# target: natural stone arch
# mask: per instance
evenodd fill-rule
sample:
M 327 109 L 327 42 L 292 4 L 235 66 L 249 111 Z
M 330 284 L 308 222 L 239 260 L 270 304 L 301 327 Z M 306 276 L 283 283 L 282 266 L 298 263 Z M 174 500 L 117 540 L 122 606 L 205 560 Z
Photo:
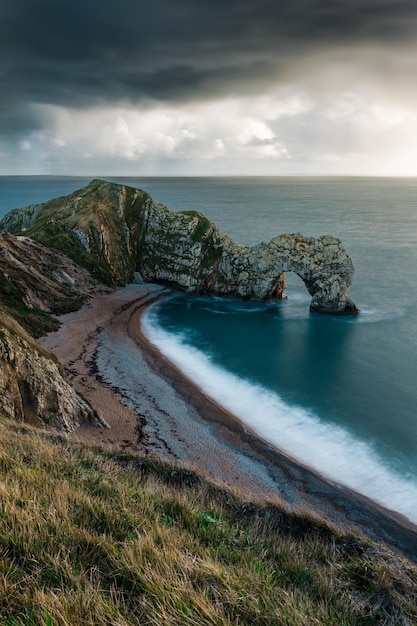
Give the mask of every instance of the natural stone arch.
M 353 263 L 339 239 L 326 234 L 317 239 L 297 234 L 280 235 L 269 242 L 250 247 L 239 246 L 202 215 L 196 212 L 174 214 L 160 205 L 152 205 L 149 209 L 142 241 L 141 265 L 139 269 L 146 280 L 153 280 L 179 288 L 191 294 L 223 295 L 245 299 L 266 300 L 282 299 L 286 285 L 285 272 L 291 271 L 300 276 L 312 298 L 310 308 L 314 311 L 336 314 L 348 313 L 353 314 L 359 312 L 347 295 L 354 273 Z
M 98 279 L 114 286 L 120 286 L 132 280 L 136 271 L 147 281 L 162 283 L 192 294 L 198 293 L 229 296 L 247 299 L 268 300 L 281 298 L 285 289 L 285 272 L 292 271 L 301 276 L 311 297 L 311 310 L 329 313 L 357 313 L 356 307 L 347 296 L 353 277 L 353 265 L 340 240 L 328 235 L 315 239 L 298 234 L 281 235 L 266 243 L 251 247 L 238 246 L 198 211 L 173 212 L 155 201 L 145 192 L 128 187 L 95 179 L 86 187 L 65 198 L 61 198 L 39 205 L 13 211 L 0 222 L 1 229 L 20 235 L 25 234 L 46 245 L 60 250 L 88 269 Z
M 357 308 L 347 295 L 353 280 L 354 270 L 352 260 L 347 254 L 341 241 L 333 236 L 325 235 L 317 239 L 306 237 L 300 234 L 292 234 L 288 235 L 282 235 L 272 240 L 269 245 L 272 246 L 284 272 L 293 271 L 301 278 L 312 298 L 309 308 L 313 311 L 333 313 L 359 313 Z

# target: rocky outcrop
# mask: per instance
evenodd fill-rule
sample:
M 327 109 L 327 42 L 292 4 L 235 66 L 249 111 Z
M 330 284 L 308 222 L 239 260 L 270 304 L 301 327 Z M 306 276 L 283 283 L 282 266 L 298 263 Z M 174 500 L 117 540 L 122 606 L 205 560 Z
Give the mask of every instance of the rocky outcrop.
M 357 309 L 347 295 L 354 273 L 353 265 L 340 240 L 328 235 L 316 239 L 297 234 L 281 235 L 266 243 L 251 247 L 239 246 L 226 236 L 203 215 L 196 212 L 172 213 L 165 208 L 153 203 L 146 207 L 138 256 L 139 268 L 144 280 L 162 283 L 181 288 L 191 294 L 195 293 L 236 297 L 246 299 L 265 300 L 282 299 L 286 285 L 285 272 L 293 271 L 299 275 L 312 297 L 311 310 L 329 313 L 356 313 Z
M 34 338 L 58 327 L 60 323 L 52 316 L 78 309 L 89 295 L 98 288 L 98 284 L 86 270 L 77 265 L 69 258 L 27 237 L 17 237 L 7 233 L 0 233 L 0 412 L 15 419 L 43 427 L 51 427 L 70 432 L 78 423 L 103 424 L 95 410 L 64 380 L 58 363 L 52 354 L 38 345 Z
M 341 242 L 330 235 L 315 239 L 296 234 L 282 235 L 252 248 L 236 244 L 198 211 L 174 213 L 154 201 L 147 193 L 132 188 L 96 180 L 70 196 L 9 213 L 0 223 L 0 228 L 7 232 L 0 233 L 0 385 L 0 409 L 4 414 L 38 425 L 70 430 L 80 422 L 100 423 L 100 418 L 88 403 L 84 401 L 62 377 L 59 366 L 52 354 L 41 348 L 27 331 L 36 336 L 54 328 L 57 323 L 52 316 L 79 308 L 89 294 L 98 288 L 97 279 L 115 287 L 128 283 L 138 271 L 143 280 L 162 283 L 192 294 L 209 294 L 261 300 L 281 299 L 285 289 L 285 272 L 294 271 L 301 277 L 312 297 L 311 310 L 332 313 L 356 313 L 356 308 L 346 295 L 353 278 L 353 265 Z
M 63 379 L 57 361 L 53 355 L 39 346 L 36 342 L 15 320 L 3 311 L 0 311 L 0 412 L 9 417 L 40 427 L 54 428 L 70 432 L 80 423 L 104 424 L 94 409 Z
M 136 268 L 137 247 L 143 206 L 153 201 L 147 193 L 128 187 L 94 179 L 88 186 L 65 197 L 55 199 L 40 205 L 34 205 L 9 212 L 0 223 L 0 230 L 17 235 L 25 235 L 49 247 L 64 253 L 79 265 L 85 268 L 99 281 L 112 286 L 123 286 L 129 282 Z
M 18 321 L 35 336 L 56 328 L 57 322 L 51 316 L 77 310 L 91 293 L 98 288 L 98 284 L 85 269 L 77 265 L 69 258 L 38 243 L 27 237 L 17 237 L 7 233 L 0 233 L 0 305 L 9 310 Z
M 312 297 L 311 310 L 337 314 L 358 312 L 347 295 L 354 274 L 353 265 L 340 240 L 328 235 L 315 239 L 296 234 L 281 235 L 268 242 L 252 247 L 244 247 L 236 244 L 199 212 L 172 212 L 162 205 L 155 202 L 147 193 L 125 186 L 94 180 L 87 187 L 68 196 L 44 204 L 10 212 L 0 223 L 0 228 L 14 233 L 25 234 L 51 247 L 57 248 L 88 269 L 99 279 L 113 285 L 122 285 L 132 280 L 135 272 L 139 272 L 145 281 L 159 282 L 193 294 L 222 295 L 248 299 L 269 300 L 282 298 L 285 288 L 285 272 L 294 271 L 301 277 Z

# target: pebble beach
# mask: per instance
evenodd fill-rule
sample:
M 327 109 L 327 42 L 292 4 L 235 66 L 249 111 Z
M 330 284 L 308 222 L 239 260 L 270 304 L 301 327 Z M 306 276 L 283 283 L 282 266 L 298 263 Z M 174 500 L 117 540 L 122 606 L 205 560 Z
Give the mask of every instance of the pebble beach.
M 229 412 L 206 396 L 156 349 L 144 336 L 141 329 L 141 315 L 149 305 L 168 294 L 168 290 L 158 285 L 137 284 L 109 293 L 95 295 L 79 311 L 61 316 L 61 329 L 41 339 L 41 343 L 59 358 L 67 379 L 97 410 L 110 428 L 82 425 L 68 435 L 70 440 L 157 456 L 171 462 L 180 463 L 208 477 L 218 484 L 239 491 L 249 500 L 266 500 L 283 505 L 292 510 L 307 509 L 339 527 L 348 528 L 355 525 L 371 538 L 384 541 L 407 556 L 416 559 L 417 551 L 417 528 L 406 519 L 377 505 L 363 496 L 332 482 L 263 441 Z

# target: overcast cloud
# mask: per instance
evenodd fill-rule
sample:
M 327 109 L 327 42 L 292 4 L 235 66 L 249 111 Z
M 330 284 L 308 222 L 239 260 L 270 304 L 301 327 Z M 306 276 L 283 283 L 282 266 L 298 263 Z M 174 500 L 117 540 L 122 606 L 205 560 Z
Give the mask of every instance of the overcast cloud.
M 0 173 L 123 174 L 226 174 L 349 173 L 417 175 L 415 148 L 417 144 L 416 81 L 417 3 L 405 0 L 273 0 L 118 0 L 74 0 L 62 4 L 52 0 L 2 0 L 0 7 Z

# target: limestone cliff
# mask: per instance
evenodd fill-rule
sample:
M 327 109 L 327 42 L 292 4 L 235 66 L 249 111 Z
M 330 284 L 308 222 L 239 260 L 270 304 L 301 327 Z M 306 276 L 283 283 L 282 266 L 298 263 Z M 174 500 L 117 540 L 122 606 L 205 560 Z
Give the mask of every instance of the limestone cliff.
M 71 431 L 80 423 L 102 423 L 95 410 L 83 399 L 75 391 L 63 378 L 55 358 L 52 354 L 40 347 L 32 337 L 11 317 L 4 311 L 0 311 L 0 411 L 9 417 L 41 427 L 52 427 L 60 430 Z
M 86 270 L 77 265 L 69 258 L 38 243 L 27 237 L 16 237 L 7 233 L 0 233 L 0 305 L 7 310 L 34 336 L 38 336 L 57 327 L 57 322 L 52 316 L 78 309 L 90 293 L 99 286 Z
M 145 280 L 159 282 L 183 289 L 189 293 L 230 296 L 247 299 L 269 300 L 282 298 L 286 286 L 285 272 L 293 271 L 301 277 L 312 298 L 310 310 L 329 313 L 356 313 L 357 309 L 347 296 L 354 274 L 353 263 L 339 240 L 329 235 L 316 239 L 297 234 L 281 235 L 266 243 L 251 247 L 240 246 L 225 235 L 204 216 L 196 212 L 173 213 L 164 207 L 151 203 L 145 209 L 138 256 L 138 268 Z
M 193 294 L 199 293 L 265 300 L 282 298 L 285 287 L 285 272 L 294 271 L 301 277 L 312 297 L 311 310 L 329 313 L 356 313 L 357 309 L 347 296 L 353 277 L 353 265 L 340 240 L 328 235 L 315 239 L 296 234 L 281 235 L 268 242 L 252 247 L 240 247 L 199 212 L 172 212 L 162 205 L 155 202 L 147 193 L 124 186 L 94 179 L 87 187 L 68 196 L 39 205 L 11 212 L 0 223 L 0 229 L 29 236 L 51 247 L 61 250 L 100 279 L 111 285 L 121 285 L 131 281 L 135 272 L 139 272 L 144 280 L 163 283 Z
M 39 426 L 69 431 L 81 422 L 102 423 L 93 408 L 75 392 L 64 379 L 54 356 L 38 345 L 34 338 L 57 327 L 60 323 L 52 316 L 79 308 L 89 294 L 99 286 L 86 270 L 78 266 L 69 258 L 26 237 L 18 237 L 5 233 L 0 233 L 0 409 L 3 414 Z
M 11 211 L 0 223 L 0 229 L 18 235 L 24 235 L 66 254 L 78 264 L 90 271 L 98 280 L 112 286 L 122 286 L 129 282 L 136 267 L 137 246 L 143 206 L 152 201 L 147 193 L 135 189 L 94 179 L 88 186 L 65 197 L 55 199 L 45 203 Z

